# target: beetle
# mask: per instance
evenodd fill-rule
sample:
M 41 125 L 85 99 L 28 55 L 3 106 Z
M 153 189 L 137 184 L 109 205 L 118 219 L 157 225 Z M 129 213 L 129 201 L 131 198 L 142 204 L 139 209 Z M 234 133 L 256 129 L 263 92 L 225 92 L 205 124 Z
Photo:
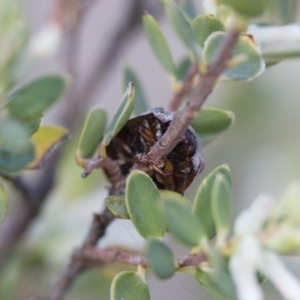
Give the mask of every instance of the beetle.
M 129 120 L 121 130 L 110 142 L 106 149 L 107 155 L 118 163 L 124 176 L 127 176 L 133 166 L 135 158 L 138 154 L 147 154 L 151 148 L 161 137 L 166 131 L 173 117 L 173 113 L 159 107 Z M 152 179 L 158 188 L 170 190 L 183 194 L 186 189 L 192 182 L 196 175 L 200 173 L 204 166 L 203 160 L 200 149 L 200 145 L 196 134 L 190 125 L 184 133 L 182 140 L 178 143 L 165 159 L 163 167 L 150 167 L 147 173 Z

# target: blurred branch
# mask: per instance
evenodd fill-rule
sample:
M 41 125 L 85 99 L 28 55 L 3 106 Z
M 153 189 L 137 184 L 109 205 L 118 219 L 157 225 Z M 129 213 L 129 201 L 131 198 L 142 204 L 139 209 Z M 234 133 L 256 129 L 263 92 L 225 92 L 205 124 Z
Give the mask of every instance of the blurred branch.
M 199 72 L 197 63 L 194 63 L 189 70 L 187 78 L 186 78 L 181 87 L 176 93 L 171 100 L 169 104 L 169 109 L 172 111 L 176 111 L 179 107 L 183 99 L 192 88 L 193 86 L 193 81 L 195 77 L 198 73 Z
M 13 186 L 14 186 L 16 190 L 17 190 L 21 193 L 23 197 L 27 198 L 30 192 L 29 188 L 27 184 L 21 176 L 11 176 L 7 174 L 3 173 L 0 172 L 0 177 L 7 181 Z
M 57 282 L 51 290 L 51 293 L 49 297 L 50 300 L 58 300 L 63 299 L 66 293 L 71 286 L 75 278 L 81 273 L 88 267 L 88 262 L 84 258 L 83 254 L 87 249 L 96 245 L 98 241 L 105 233 L 107 227 L 114 218 L 114 216 L 107 209 L 100 215 L 95 214 L 93 220 L 92 224 L 85 240 L 83 244 L 79 249 L 75 250 L 68 265 Z
M 58 153 L 55 153 L 47 163 L 47 165 L 39 177 L 39 180 L 32 185 L 33 186 L 27 185 L 25 186 L 20 178 L 16 181 L 12 181 L 15 184 L 23 183 L 19 187 L 23 193 L 23 199 L 16 210 L 7 218 L 1 228 L 0 249 L 0 266 L 6 261 L 6 257 L 9 255 L 26 231 L 32 220 L 38 215 L 45 200 L 52 188 L 54 183 L 55 168 L 58 157 Z
M 147 268 L 147 261 L 145 257 L 141 255 L 113 249 L 98 249 L 94 247 L 96 243 L 96 239 L 101 237 L 94 236 L 91 241 L 86 240 L 84 246 L 74 252 L 70 263 L 61 277 L 51 292 L 49 300 L 61 300 L 64 296 L 74 279 L 83 271 L 91 267 L 100 266 L 114 262 L 118 262 L 133 265 L 135 266 L 140 265 Z M 177 259 L 177 267 L 180 268 L 190 266 L 197 266 L 201 263 L 207 261 L 207 259 L 205 255 L 201 253 L 197 254 L 191 254 L 181 258 Z M 94 222 L 98 229 L 101 228 L 101 224 L 105 224 L 108 220 L 103 219 L 105 214 L 100 216 L 95 216 Z M 95 230 L 91 227 L 90 234 Z
M 119 26 L 112 39 L 109 43 L 104 55 L 94 62 L 93 67 L 80 92 L 79 92 L 74 100 L 76 104 L 82 102 L 82 99 L 85 99 L 85 104 L 92 99 L 93 94 L 98 87 L 104 82 L 104 80 L 118 56 L 123 50 L 124 46 L 128 44 L 130 38 L 134 32 L 142 26 L 142 15 L 144 11 L 148 11 L 157 17 L 157 18 L 162 15 L 162 10 L 159 4 L 156 3 L 156 0 L 131 0 L 131 3 L 128 9 L 126 17 L 124 18 L 124 22 Z M 77 109 L 81 109 L 79 105 L 76 105 Z
M 99 239 L 104 236 L 106 228 L 114 218 L 111 212 L 106 208 L 102 214 L 95 214 L 93 220 L 92 224 L 88 233 L 81 247 L 75 250 L 72 256 L 68 265 L 52 289 L 49 299 L 52 300 L 59 300 L 64 298 L 64 296 L 71 286 L 76 277 L 81 273 L 87 268 L 89 267 L 89 262 L 85 259 L 84 254 L 89 249 L 95 247 Z M 97 162 L 99 167 L 101 166 L 105 170 L 112 185 L 109 192 L 110 195 L 115 195 L 122 194 L 124 187 L 125 179 L 121 173 L 120 174 L 119 166 L 115 164 L 115 162 L 108 158 L 106 159 L 101 159 Z
M 15 247 L 28 228 L 31 223 L 39 213 L 44 203 L 54 184 L 56 167 L 59 160 L 60 152 L 56 152 L 52 156 L 38 178 L 33 184 L 25 183 L 21 177 L 14 178 L 10 178 L 11 183 L 19 190 L 23 193 L 23 200 L 12 214 L 8 216 L 1 228 L 0 245 L 0 265 L 4 263 L 7 257 Z M 70 33 L 74 39 L 80 24 L 81 16 L 87 8 L 85 0 L 57 0 L 54 9 L 52 17 L 64 27 L 69 26 L 74 26 L 68 31 L 65 32 L 66 36 Z M 66 124 L 70 123 L 67 117 L 63 115 L 61 123 Z M 71 101 L 66 101 L 65 109 L 67 110 L 72 107 Z M 69 70 L 71 73 L 74 69 L 73 66 L 69 65 Z M 72 86 L 68 94 L 72 95 Z M 74 56 L 76 51 L 72 50 Z M 72 59 L 76 60 L 73 55 Z
M 219 76 L 226 67 L 227 62 L 231 55 L 231 52 L 239 35 L 239 30 L 231 29 L 227 34 L 222 46 L 216 59 L 215 62 L 208 66 L 207 70 L 201 77 L 199 82 L 194 89 L 190 98 L 185 105 L 182 110 L 175 114 L 165 134 L 154 144 L 149 153 L 142 155 L 137 155 L 135 159 L 135 164 L 133 169 L 138 169 L 147 172 L 150 165 L 160 167 L 164 165 L 164 159 L 181 140 L 185 130 L 192 120 L 198 113 L 199 110 L 209 95 L 213 90 L 215 84 Z
M 136 266 L 141 264 L 143 267 L 147 267 L 147 262 L 146 257 L 138 254 L 126 252 L 118 250 L 112 249 L 107 249 L 87 248 L 83 254 L 83 259 L 87 260 L 89 263 L 93 263 L 92 266 L 106 264 L 114 262 L 118 262 L 132 265 Z M 192 254 L 176 259 L 178 268 L 190 266 L 197 266 L 203 262 L 207 262 L 207 258 L 204 254 L 201 253 L 197 254 Z
M 98 168 L 103 168 L 108 178 L 112 185 L 110 189 L 110 194 L 114 195 L 119 194 L 123 192 L 123 188 L 125 185 L 125 178 L 122 173 L 121 170 L 120 165 L 115 161 L 108 157 L 104 157 L 106 158 L 101 158 L 87 159 L 85 167 L 81 177 L 85 178 L 91 173 L 93 169 Z

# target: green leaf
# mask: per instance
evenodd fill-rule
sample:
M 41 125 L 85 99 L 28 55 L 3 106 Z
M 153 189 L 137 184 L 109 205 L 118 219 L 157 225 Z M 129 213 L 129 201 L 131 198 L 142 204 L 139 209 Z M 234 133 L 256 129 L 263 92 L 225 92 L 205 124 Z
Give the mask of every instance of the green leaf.
M 128 66 L 123 69 L 123 86 L 125 90 L 128 83 L 129 82 L 133 82 L 133 83 L 135 87 L 135 99 L 134 114 L 139 115 L 147 111 L 148 111 L 148 104 L 140 82 L 137 77 L 133 70 Z
M 212 15 L 205 14 L 197 16 L 192 23 L 192 27 L 193 33 L 198 43 L 202 48 L 204 47 L 204 43 L 208 36 L 214 32 L 219 31 L 225 31 L 225 27 L 221 21 Z
M 172 277 L 175 272 L 176 268 L 176 265 L 174 255 L 170 248 L 162 242 L 158 240 L 152 239 L 154 240 L 151 240 L 148 246 L 147 253 L 147 259 L 154 272 L 157 276 L 158 278 L 162 279 L 166 279 Z
M 180 0 L 179 4 L 181 8 L 186 14 L 190 19 L 194 19 L 197 15 L 197 11 L 195 7 L 194 2 L 193 0 Z
M 96 151 L 104 135 L 107 120 L 107 116 L 106 112 L 103 108 L 99 107 L 93 107 L 89 112 L 86 118 L 80 137 L 78 145 L 78 149 L 76 154 L 80 158 L 85 159 L 92 158 Z
M 132 171 L 128 177 L 126 186 L 125 197 L 126 204 L 129 214 L 134 225 L 137 230 L 144 238 L 155 237 L 159 238 L 163 236 L 166 230 L 166 226 L 163 213 L 159 206 L 160 198 L 158 190 L 156 186 L 148 175 L 140 171 Z
M 260 15 L 264 12 L 268 5 L 268 0 L 250 0 L 252 1 L 246 0 L 221 0 L 222 3 L 232 8 L 238 13 L 244 16 L 249 17 L 254 17 Z
M 32 135 L 38 130 L 41 124 L 43 116 L 40 113 L 40 115 L 33 117 L 32 117 L 25 119 L 21 119 L 20 121 L 25 125 L 28 130 L 29 134 Z
M 14 85 L 20 76 L 23 70 L 21 70 L 20 66 L 25 55 L 23 51 L 26 46 L 26 43 L 28 39 L 28 30 L 27 30 L 22 9 L 22 5 L 18 1 L 4 0 L 0 0 L 0 47 L 1 51 L 0 64 L 0 97 L 2 98 L 4 94 L 8 91 L 8 89 Z
M 7 196 L 5 191 L 1 183 L 0 185 L 0 225 L 1 227 L 1 223 L 4 221 L 7 211 Z
M 24 125 L 17 121 L 9 118 L 1 119 L 0 120 L 0 170 L 4 172 L 12 172 L 20 170 L 26 166 L 34 157 L 34 148 L 33 144 L 29 139 L 29 133 L 27 129 Z
M 216 232 L 215 222 L 213 217 L 212 208 L 212 198 L 213 186 L 215 179 L 218 174 L 222 174 L 227 180 L 231 185 L 231 178 L 230 171 L 227 165 L 221 165 L 212 171 L 202 182 L 197 191 L 194 199 L 193 208 L 193 213 L 202 223 L 208 238 L 211 239 L 215 236 Z
M 193 215 L 191 209 L 185 205 L 173 200 L 169 199 L 164 202 L 164 209 L 167 221 L 167 225 L 171 232 L 175 237 L 177 239 L 184 244 L 191 247 L 199 245 L 201 240 L 204 236 L 204 229 L 202 225 L 198 219 Z
M 230 127 L 234 122 L 235 116 L 231 111 L 227 111 L 213 108 L 203 107 L 196 117 L 192 121 L 191 125 L 195 130 L 197 132 L 201 147 L 203 147 L 207 145 L 217 138 L 219 135 L 221 133 Z
M 111 287 L 111 300 L 151 300 L 150 295 L 149 289 L 147 285 L 143 279 L 135 272 L 124 271 L 118 274 L 114 277 Z
M 193 120 L 191 124 L 192 126 L 199 135 L 214 134 L 219 133 L 229 128 L 233 124 L 234 120 L 234 114 L 230 111 L 223 110 L 214 108 L 203 107 L 196 117 Z
M 134 102 L 135 98 L 134 94 L 134 86 L 132 82 L 130 82 L 125 93 L 122 98 L 121 103 L 110 124 L 108 127 L 104 140 L 105 141 L 105 145 L 108 145 L 111 139 L 116 136 L 126 123 L 130 117 L 133 111 L 134 107 Z
M 213 219 L 214 219 L 217 231 L 228 231 L 230 226 L 230 219 L 231 197 L 231 179 L 227 179 L 229 178 L 220 173 L 217 173 L 214 179 L 212 186 L 211 202 Z
M 236 300 L 235 290 L 232 279 L 228 273 L 220 272 L 216 272 L 214 269 L 213 273 L 211 272 L 205 272 L 199 268 L 196 268 L 195 275 L 196 280 L 204 287 L 205 287 L 213 299 L 220 300 Z
M 55 75 L 49 75 L 40 78 L 17 90 L 8 98 L 6 102 L 4 107 L 7 112 L 12 116 L 19 118 L 27 118 L 34 117 L 42 113 L 50 106 L 61 97 L 64 92 L 66 88 L 67 82 L 65 78 L 61 76 Z
M 177 75 L 177 79 L 181 81 L 184 81 L 188 75 L 191 65 L 192 64 L 190 59 L 191 58 L 187 57 L 183 59 L 182 59 L 179 64 L 178 66 Z
M 113 214 L 115 217 L 125 219 L 130 219 L 130 217 L 128 213 L 126 205 L 125 200 L 123 197 L 115 195 L 111 195 L 113 196 L 110 196 L 105 199 L 105 203 L 108 208 Z
M 195 38 L 192 31 L 191 24 L 191 23 L 186 14 L 182 11 L 180 7 L 179 7 L 171 0 L 163 0 L 168 17 L 170 20 L 175 30 L 182 41 L 186 46 L 193 54 L 194 58 L 198 58 L 198 52 L 197 50 Z
M 176 70 L 170 49 L 165 37 L 159 26 L 153 17 L 146 13 L 143 16 L 143 23 L 146 36 L 154 53 L 161 64 L 165 69 L 168 73 L 176 75 Z
M 230 61 L 231 65 L 225 69 L 222 75 L 226 79 L 239 81 L 244 80 L 250 80 L 260 75 L 265 69 L 265 64 L 261 56 L 260 51 L 258 47 L 255 43 L 252 36 L 247 34 L 240 36 L 234 48 L 232 53 L 232 57 Z M 209 36 L 205 42 L 203 53 L 203 59 L 205 64 L 209 65 L 213 63 L 219 53 L 220 48 L 225 38 L 226 34 L 222 32 L 214 32 Z
M 187 207 L 191 207 L 191 203 L 187 198 L 176 192 L 168 190 L 159 190 L 160 197 L 162 201 L 166 201 L 166 200 L 170 199 L 174 201 L 176 201 L 187 206 Z
M 203 271 L 201 268 L 196 268 L 195 276 L 199 283 L 208 289 L 209 294 L 215 299 L 222 300 L 237 300 L 236 292 L 232 278 L 228 271 L 228 258 L 224 257 L 217 251 L 213 250 L 210 255 L 208 265 L 209 263 L 209 268 L 205 267 Z
M 35 153 L 34 158 L 26 167 L 26 169 L 35 169 L 42 168 L 49 157 L 55 151 L 69 138 L 69 131 L 63 127 L 53 126 L 43 126 L 30 138 L 35 147 Z

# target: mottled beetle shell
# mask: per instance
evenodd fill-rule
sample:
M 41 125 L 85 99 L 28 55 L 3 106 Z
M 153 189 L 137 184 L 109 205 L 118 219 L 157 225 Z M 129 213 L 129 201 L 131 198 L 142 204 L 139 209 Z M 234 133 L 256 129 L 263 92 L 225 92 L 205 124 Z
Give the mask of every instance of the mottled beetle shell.
M 130 119 L 121 130 L 111 141 L 107 147 L 106 151 L 108 156 L 118 162 L 124 175 L 127 176 L 134 163 L 134 156 L 141 153 L 145 154 L 149 152 L 152 147 L 166 131 L 173 117 L 173 113 L 167 111 L 162 108 L 155 108 L 148 112 L 137 117 Z M 172 190 L 177 192 L 183 194 L 186 189 L 192 182 L 194 178 L 203 168 L 203 160 L 201 154 L 198 138 L 193 129 L 189 126 L 186 130 L 183 138 L 168 155 L 162 168 L 154 167 L 149 167 L 148 173 L 151 177 L 158 188 L 163 189 Z

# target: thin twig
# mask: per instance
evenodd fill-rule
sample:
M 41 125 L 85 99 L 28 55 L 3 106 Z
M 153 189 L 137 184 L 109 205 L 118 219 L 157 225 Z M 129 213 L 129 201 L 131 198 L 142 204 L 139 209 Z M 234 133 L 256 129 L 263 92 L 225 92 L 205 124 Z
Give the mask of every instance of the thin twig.
M 94 247 L 92 248 L 86 248 L 82 254 L 84 259 L 90 263 L 92 263 L 91 266 L 95 265 L 97 266 L 107 264 L 114 262 L 118 262 L 136 266 L 141 265 L 146 268 L 147 266 L 147 261 L 146 257 L 138 254 L 127 252 L 122 251 L 114 249 L 99 249 Z M 197 254 L 192 254 L 176 259 L 178 268 L 181 268 L 189 266 L 197 266 L 203 262 L 207 262 L 207 257 L 202 253 Z
M 176 111 L 179 107 L 183 99 L 192 88 L 193 86 L 193 81 L 195 77 L 198 73 L 198 65 L 197 63 L 193 63 L 188 73 L 188 75 L 182 85 L 179 91 L 175 93 L 175 94 L 169 103 L 169 109 L 172 111 Z
M 228 60 L 231 56 L 231 52 L 238 38 L 239 34 L 238 30 L 233 29 L 228 32 L 222 46 L 216 59 L 208 68 L 207 72 L 201 76 L 199 83 L 196 86 L 193 91 L 190 100 L 185 105 L 182 110 L 175 114 L 173 119 L 164 135 L 153 146 L 148 154 L 140 155 L 136 157 L 135 164 L 133 169 L 138 169 L 147 172 L 149 169 L 149 165 L 162 167 L 164 164 L 164 159 L 180 141 L 187 127 L 198 112 L 209 95 L 213 90 L 215 84 L 219 76 L 225 68 Z
M 104 235 L 107 227 L 114 218 L 112 214 L 107 209 L 100 215 L 95 215 L 91 226 L 86 238 L 83 244 L 79 249 L 75 250 L 68 265 L 56 283 L 51 290 L 49 300 L 59 300 L 63 299 L 65 295 L 71 286 L 77 276 L 85 270 L 88 266 L 88 261 L 84 258 L 83 254 L 87 248 L 94 247 L 97 243 L 100 238 Z

